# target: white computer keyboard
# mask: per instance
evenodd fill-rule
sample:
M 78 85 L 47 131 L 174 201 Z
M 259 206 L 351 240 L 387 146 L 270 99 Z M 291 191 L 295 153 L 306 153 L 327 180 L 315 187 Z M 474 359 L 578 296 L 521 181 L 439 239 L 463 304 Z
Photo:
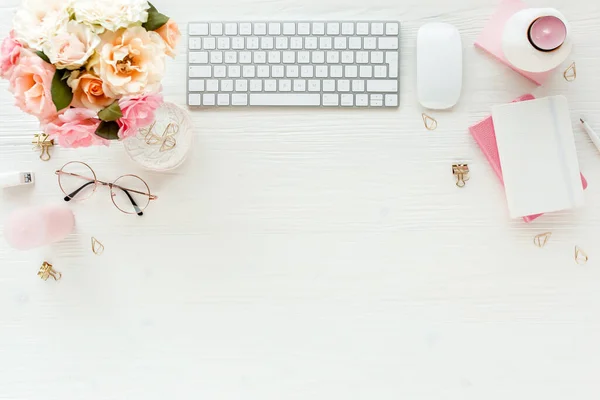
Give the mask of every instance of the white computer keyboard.
M 197 22 L 189 24 L 188 85 L 188 106 L 313 106 L 346 107 L 399 107 L 399 41 L 400 23 L 396 21 L 358 22 L 343 21 L 305 22 Z

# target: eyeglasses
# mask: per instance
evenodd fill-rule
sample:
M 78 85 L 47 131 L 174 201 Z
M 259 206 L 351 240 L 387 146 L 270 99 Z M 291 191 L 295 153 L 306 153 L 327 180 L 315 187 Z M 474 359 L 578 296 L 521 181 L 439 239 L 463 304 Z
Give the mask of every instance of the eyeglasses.
M 149 187 L 145 181 L 136 175 L 125 175 L 121 176 L 111 183 L 98 180 L 95 173 L 90 166 L 82 162 L 74 161 L 66 164 L 59 170 L 55 172 L 58 177 L 58 182 L 61 189 L 66 196 L 64 201 L 70 201 L 77 196 L 77 200 L 83 200 L 88 198 L 94 193 L 99 184 L 110 188 L 112 203 L 121 211 L 128 214 L 136 214 L 142 217 L 144 209 L 149 205 L 150 200 L 156 200 L 158 197 L 150 193 Z

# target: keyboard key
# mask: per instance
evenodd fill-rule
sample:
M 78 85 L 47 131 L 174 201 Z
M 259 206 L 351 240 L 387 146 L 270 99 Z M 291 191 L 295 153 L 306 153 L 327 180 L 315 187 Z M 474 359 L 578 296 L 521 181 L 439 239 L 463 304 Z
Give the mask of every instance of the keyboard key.
M 221 23 L 211 23 L 210 26 L 210 31 L 211 35 L 215 36 L 218 35 L 222 35 L 222 31 L 223 27 Z
M 252 61 L 252 53 L 250 52 L 245 51 L 239 53 L 239 62 L 242 64 L 250 64 Z
M 287 49 L 288 47 L 288 38 L 286 37 L 277 37 L 276 40 L 276 46 L 274 46 L 278 49 Z
M 257 77 L 265 78 L 270 76 L 270 68 L 269 66 L 259 65 L 261 66 L 257 66 Z
M 259 39 L 256 37 L 248 37 L 246 41 L 246 45 L 247 49 L 254 50 L 259 48 Z
M 214 64 L 218 64 L 223 62 L 223 52 L 219 51 L 214 51 L 210 53 L 210 63 Z
M 236 80 L 235 83 L 235 90 L 239 92 L 245 92 L 249 89 L 248 88 L 247 80 Z
M 368 35 L 369 33 L 369 23 L 359 22 L 356 27 L 356 33 L 359 35 Z
M 304 65 L 302 66 L 301 67 L 300 74 L 302 77 L 306 77 L 309 78 L 314 76 L 314 67 L 311 65 Z
M 295 23 L 289 23 L 289 22 L 283 24 L 283 34 L 286 35 L 294 35 L 296 34 L 296 30 Z
M 317 106 L 321 104 L 320 94 L 311 94 L 289 93 L 254 93 L 250 95 L 250 104 L 256 106 Z
M 376 65 L 378 66 L 374 66 L 374 71 L 373 76 L 377 78 L 386 78 L 387 76 L 387 67 L 382 65 Z
M 325 33 L 325 24 L 321 22 L 316 22 L 312 23 L 312 34 L 315 35 L 324 35 Z
M 203 97 L 203 105 L 215 105 L 215 95 L 213 94 L 204 94 Z
M 281 61 L 281 52 L 277 51 L 271 51 L 269 52 L 268 53 L 268 63 L 274 64 L 275 63 L 280 63 Z
M 228 37 L 219 37 L 217 41 L 217 48 L 220 49 L 229 49 L 230 47 L 230 38 Z
M 306 64 L 310 63 L 310 52 L 306 51 L 299 51 L 297 54 L 298 59 L 298 63 L 302 64 Z
M 323 106 L 338 106 L 339 104 L 339 95 L 337 94 L 323 94 L 323 97 L 322 102 Z
M 372 94 L 370 97 L 370 105 L 376 107 L 384 106 L 383 105 L 383 95 L 379 94 Z
M 295 63 L 295 54 L 297 53 L 290 51 L 285 51 L 282 53 L 283 63 Z
M 280 65 L 276 65 L 272 66 L 271 76 L 274 77 L 279 78 L 284 77 L 284 66 Z
M 210 66 L 190 66 L 189 69 L 189 77 L 192 78 L 196 77 L 197 78 L 204 78 L 211 77 L 212 75 L 212 67 Z
M 355 97 L 356 102 L 356 106 L 363 107 L 369 106 L 368 105 L 368 95 L 366 94 L 357 94 Z
M 355 65 L 347 65 L 349 66 L 345 66 L 345 77 L 352 78 L 357 77 L 358 75 L 358 67 Z
M 236 66 L 229 66 L 228 69 L 228 76 L 231 77 L 236 78 L 241 76 L 241 67 L 238 65 L 234 65 Z
M 377 39 L 373 37 L 365 37 L 363 41 L 364 50 L 365 49 L 371 50 L 377 48 Z
M 338 91 L 343 92 L 349 92 L 350 90 L 350 81 L 348 80 L 340 80 L 336 83 L 338 83 Z
M 398 95 L 394 94 L 386 94 L 385 97 L 385 106 L 391 107 L 395 107 L 398 106 Z
M 280 35 L 281 31 L 281 24 L 279 23 L 269 23 L 268 25 L 268 29 L 269 35 Z
M 306 81 L 304 80 L 294 80 L 293 86 L 293 90 L 296 92 L 302 92 L 306 91 Z
M 240 23 L 239 29 L 240 35 L 251 35 L 252 33 L 252 24 L 250 23 Z
M 233 80 L 222 80 L 221 83 L 221 91 L 225 92 L 229 92 L 233 91 L 234 86 L 233 85 Z
M 343 23 L 342 24 L 342 34 L 345 35 L 353 35 L 354 33 L 354 23 L 345 22 Z
M 308 49 L 317 49 L 318 47 L 318 39 L 315 37 L 309 37 L 305 38 L 305 48 Z
M 208 50 L 215 49 L 216 47 L 216 41 L 214 37 L 206 37 L 208 38 L 203 38 L 203 48 Z
M 353 63 L 354 61 L 354 52 L 348 51 L 342 51 L 341 53 L 341 57 L 342 63 L 346 64 L 349 63 Z
M 230 104 L 230 98 L 229 94 L 218 94 L 217 99 L 217 104 L 220 106 L 226 106 Z
M 245 47 L 245 39 L 242 37 L 233 37 L 231 43 L 231 48 L 234 49 L 244 49 Z
M 286 92 L 290 92 L 292 88 L 292 85 L 291 80 L 285 79 L 279 81 L 279 91 Z
M 316 51 L 312 53 L 312 63 L 317 64 L 323 64 L 325 61 L 325 52 L 321 51 Z
M 290 65 L 286 67 L 286 76 L 292 78 L 298 77 L 299 75 L 299 67 L 296 65 Z
M 225 24 L 225 34 L 230 36 L 237 35 L 238 29 L 237 24 L 235 23 L 229 23 Z
M 202 42 L 201 38 L 190 38 L 188 42 L 188 46 L 190 50 L 194 50 L 201 49 L 202 47 Z
M 331 49 L 333 45 L 333 42 L 331 37 L 323 37 L 319 38 L 319 48 L 322 49 Z
M 379 51 L 375 51 L 371 53 L 371 63 L 375 64 L 378 63 L 383 63 L 384 61 L 384 53 Z
M 362 48 L 362 38 L 358 37 L 350 37 L 349 39 L 349 43 L 348 48 L 353 50 L 357 50 Z
M 378 39 L 379 49 L 382 50 L 396 50 L 399 48 L 398 37 L 382 37 Z
M 359 71 L 359 73 L 360 77 L 365 78 L 369 78 L 373 76 L 372 66 L 368 65 L 369 66 L 360 66 Z
M 398 92 L 398 80 L 368 80 L 367 83 L 367 92 Z
M 352 83 L 352 91 L 355 92 L 364 92 L 365 86 L 364 80 L 353 80 Z
M 209 29 L 208 23 L 190 23 L 188 27 L 188 32 L 190 36 L 204 36 L 208 35 Z
M 194 79 L 193 79 L 189 81 L 189 91 L 194 92 L 200 92 L 204 91 L 204 80 Z
M 262 91 L 262 80 L 250 80 L 250 91 L 254 92 L 258 91 Z
M 264 90 L 267 92 L 273 92 L 277 91 L 277 80 L 271 79 L 269 79 L 264 81 Z
M 397 78 L 398 76 L 398 62 L 399 56 L 398 52 L 386 52 L 386 63 L 388 63 L 389 71 L 389 77 L 393 78 Z
M 225 61 L 225 63 L 230 64 L 238 63 L 237 62 L 237 52 L 229 51 L 228 51 L 224 53 Z
M 335 64 L 339 63 L 339 61 L 340 53 L 337 51 L 328 51 L 327 54 L 327 63 L 331 64 Z
M 341 105 L 344 106 L 353 106 L 354 104 L 354 96 L 351 94 L 342 94 L 341 97 Z
M 343 76 L 343 67 L 340 65 L 334 65 L 330 66 L 330 76 L 335 78 L 339 78 Z
M 397 35 L 399 32 L 399 24 L 394 22 L 392 23 L 386 23 L 386 34 L 389 35 Z
M 248 104 L 248 95 L 246 94 L 233 94 L 231 100 L 231 104 L 233 105 L 244 106 Z
M 213 71 L 213 76 L 217 78 L 222 78 L 226 77 L 226 67 L 221 65 L 217 66 L 214 66 Z
M 369 62 L 369 53 L 365 51 L 359 51 L 355 53 L 356 59 L 356 63 L 361 64 L 368 64 Z
M 301 35 L 309 35 L 310 33 L 310 23 L 298 23 L 298 34 Z
M 322 85 L 324 93 L 325 92 L 334 92 L 336 87 L 336 81 L 334 80 L 323 80 Z
M 308 80 L 308 91 L 311 92 L 320 92 L 321 88 L 321 81 L 319 80 Z
M 243 66 L 242 71 L 242 73 L 243 77 L 252 78 L 253 76 L 254 78 L 256 73 L 255 66 L 251 65 L 246 65 L 248 66 Z
M 375 23 L 371 24 L 371 34 L 374 35 L 383 35 L 384 33 L 384 24 L 382 23 Z
M 328 67 L 326 66 L 316 66 L 315 71 L 316 71 L 315 74 L 316 77 L 327 77 L 328 75 Z
M 207 80 L 206 83 L 206 91 L 213 92 L 215 92 L 219 90 L 219 81 L 214 79 L 210 80 Z
M 208 62 L 208 52 L 203 52 L 205 51 L 199 52 L 195 51 L 189 53 L 189 63 L 192 64 L 207 64 Z
M 292 37 L 290 40 L 290 48 L 293 49 L 302 49 L 303 45 L 303 38 L 301 37 Z
M 201 105 L 201 98 L 202 98 L 201 94 L 189 94 L 188 97 L 188 104 L 191 106 L 197 106 Z
M 336 37 L 334 40 L 334 46 L 332 46 L 336 49 L 346 49 L 347 47 L 347 38 L 345 37 Z
M 333 23 L 327 23 L 327 34 L 330 35 L 339 35 L 340 31 L 340 24 L 336 22 L 331 22 Z
M 265 37 L 261 38 L 261 48 L 264 49 L 273 49 L 274 47 L 274 41 L 273 37 Z
M 266 35 L 267 28 L 266 23 L 255 23 L 254 26 L 254 34 L 257 35 Z
M 266 52 L 262 51 L 258 51 L 254 52 L 254 63 L 257 64 L 262 64 L 266 63 Z

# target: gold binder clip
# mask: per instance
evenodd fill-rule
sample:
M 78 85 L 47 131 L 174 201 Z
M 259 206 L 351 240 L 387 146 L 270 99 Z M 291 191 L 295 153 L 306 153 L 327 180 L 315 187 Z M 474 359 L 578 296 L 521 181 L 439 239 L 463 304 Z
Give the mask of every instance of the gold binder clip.
M 571 82 L 573 81 L 577 78 L 577 74 L 576 65 L 574 61 L 564 72 L 563 74 L 564 78 L 567 82 Z
M 104 249 L 104 245 L 100 242 L 94 237 L 92 237 L 91 240 L 92 249 L 93 253 L 97 255 L 101 255 L 103 253 Z
M 35 134 L 32 143 L 34 146 L 34 150 L 41 150 L 40 159 L 43 161 L 48 161 L 51 157 L 49 151 L 50 147 L 54 146 L 54 141 L 49 139 L 48 135 L 43 133 L 39 134 Z
M 579 246 L 575 246 L 575 260 L 577 264 L 582 265 L 586 264 L 589 260 L 588 256 Z
M 46 281 L 50 277 L 51 277 L 56 281 L 60 280 L 62 277 L 62 273 L 59 272 L 54 270 L 52 265 L 45 261 L 40 268 L 39 272 L 37 274 L 42 280 Z
M 456 186 L 457 186 L 461 188 L 465 186 L 466 182 L 470 179 L 469 174 L 469 169 L 467 164 L 456 164 L 452 165 L 452 170 L 453 174 L 457 179 Z
M 534 239 L 534 243 L 537 247 L 542 248 L 546 245 L 552 234 L 551 232 L 547 232 L 535 236 Z
M 436 129 L 438 125 L 437 120 L 424 113 L 422 113 L 422 118 L 426 129 L 430 131 L 432 131 Z

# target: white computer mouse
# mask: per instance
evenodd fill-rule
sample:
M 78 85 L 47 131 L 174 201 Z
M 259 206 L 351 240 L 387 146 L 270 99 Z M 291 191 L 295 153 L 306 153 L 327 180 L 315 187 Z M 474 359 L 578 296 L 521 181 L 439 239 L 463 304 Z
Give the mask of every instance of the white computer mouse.
M 417 91 L 419 103 L 425 108 L 437 110 L 449 109 L 457 103 L 460 97 L 462 86 L 463 65 L 462 58 L 462 44 L 460 34 L 456 27 L 450 24 L 437 22 L 424 25 L 419 29 L 417 37 Z

